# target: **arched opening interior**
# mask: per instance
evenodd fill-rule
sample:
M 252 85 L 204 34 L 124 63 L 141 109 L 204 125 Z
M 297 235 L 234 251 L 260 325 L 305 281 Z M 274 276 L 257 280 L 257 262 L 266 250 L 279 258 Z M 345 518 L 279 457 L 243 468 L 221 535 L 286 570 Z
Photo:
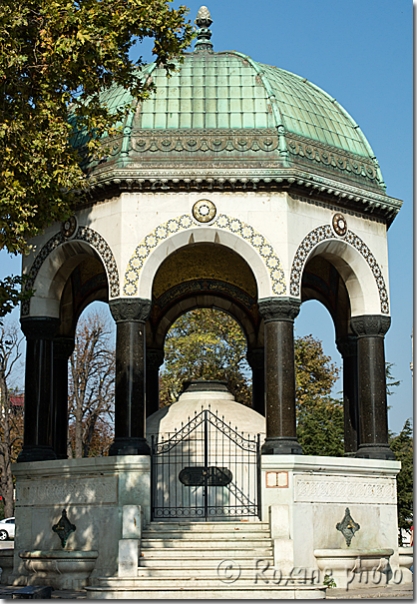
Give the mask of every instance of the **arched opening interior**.
M 74 339 L 74 349 L 68 361 L 68 431 L 67 452 L 68 458 L 90 457 L 107 455 L 114 437 L 115 362 L 115 325 L 107 303 L 95 301 L 84 308 L 77 321 Z
M 224 380 L 237 401 L 248 406 L 252 406 L 252 377 L 247 358 L 247 344 L 244 332 L 239 324 L 230 314 L 211 308 L 199 308 L 183 314 L 173 323 L 166 336 L 164 348 L 164 363 L 160 375 L 160 406 L 166 406 L 176 402 L 183 389 L 184 383 L 193 380 Z
M 152 290 L 152 310 L 146 327 L 147 349 L 147 415 L 153 414 L 160 405 L 176 399 L 181 388 L 178 381 L 170 394 L 162 388 L 159 402 L 159 380 L 158 373 L 167 351 L 165 343 L 171 341 L 170 328 L 176 333 L 176 322 L 186 323 L 186 313 L 193 318 L 193 325 L 197 325 L 195 317 L 204 317 L 205 324 L 211 323 L 219 323 L 230 324 L 231 333 L 240 334 L 238 340 L 246 343 L 240 347 L 241 358 L 239 362 L 244 369 L 243 374 L 249 374 L 245 386 L 237 386 L 230 377 L 229 385 L 238 400 L 248 403 L 250 399 L 250 384 L 252 376 L 249 371 L 246 356 L 250 359 L 254 351 L 263 346 L 262 322 L 257 304 L 258 294 L 257 285 L 253 272 L 244 259 L 230 248 L 214 243 L 194 243 L 181 248 L 166 258 L 156 273 Z M 208 376 L 199 375 L 195 366 L 192 372 L 184 359 L 184 367 L 180 372 L 184 380 L 188 378 L 209 377 L 224 375 L 220 368 L 217 372 L 213 369 Z M 165 369 L 171 362 L 165 358 Z M 225 331 L 224 345 L 229 336 Z M 263 397 L 259 406 L 263 406 Z M 203 337 L 203 330 L 199 337 Z
M 347 454 L 354 454 L 358 447 L 359 418 L 357 380 L 357 363 L 356 340 L 350 327 L 351 311 L 350 297 L 344 278 L 350 271 L 339 271 L 340 263 L 345 264 L 343 260 L 334 263 L 328 253 L 323 250 L 323 254 L 313 255 L 306 264 L 302 278 L 302 287 L 301 292 L 302 304 L 299 315 L 295 323 L 296 336 L 300 339 L 296 340 L 296 360 L 298 380 L 297 387 L 298 437 L 306 453 L 311 453 L 321 446 L 322 453 L 334 455 Z M 311 395 L 307 404 L 301 402 L 302 390 L 299 383 L 304 371 L 304 376 L 309 376 Z M 313 346 L 308 353 L 310 334 L 320 345 L 320 353 L 315 360 L 316 366 L 309 364 L 308 354 L 314 354 Z M 314 385 L 316 381 L 323 383 L 323 388 L 315 390 Z M 306 350 L 299 356 L 303 345 Z

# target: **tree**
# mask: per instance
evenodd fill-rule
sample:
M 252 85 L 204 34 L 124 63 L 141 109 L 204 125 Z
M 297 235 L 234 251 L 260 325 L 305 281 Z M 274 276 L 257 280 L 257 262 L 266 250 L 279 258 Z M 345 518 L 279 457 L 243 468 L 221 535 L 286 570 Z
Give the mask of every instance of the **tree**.
M 0 8 L 0 250 L 6 248 L 11 254 L 27 251 L 27 239 L 43 230 L 49 223 L 67 218 L 88 187 L 88 177 L 80 169 L 81 154 L 69 144 L 73 129 L 82 130 L 85 136 L 84 152 L 91 156 L 99 156 L 103 135 L 114 134 L 123 117 L 132 109 L 135 99 L 145 98 L 152 90 L 152 83 L 142 75 L 143 58 L 134 61 L 130 58 L 132 47 L 146 38 L 153 38 L 155 60 L 169 71 L 172 67 L 171 59 L 188 46 L 193 36 L 191 25 L 184 20 L 187 8 L 171 9 L 167 0 L 2 0 Z M 125 105 L 113 110 L 106 105 L 106 94 L 115 84 L 131 92 L 132 100 Z
M 324 354 L 322 343 L 311 335 L 295 339 L 296 396 L 297 414 L 297 436 L 304 453 L 310 455 L 321 455 L 342 456 L 344 452 L 344 429 L 343 404 L 331 397 L 331 391 L 339 375 L 339 370 L 328 356 Z
M 181 316 L 173 325 L 167 335 L 165 343 L 165 361 L 161 376 L 160 401 L 163 406 L 176 401 L 182 390 L 183 382 L 192 379 L 215 379 L 226 380 L 229 388 L 238 402 L 251 405 L 251 391 L 246 358 L 246 340 L 241 328 L 235 320 L 225 313 L 211 309 L 198 309 Z
M 401 461 L 402 466 L 397 478 L 397 505 L 399 532 L 399 541 L 402 546 L 401 528 L 409 532 L 413 521 L 413 433 L 410 419 L 407 419 L 401 432 L 397 435 L 390 435 L 390 448 L 394 453 L 397 461 Z
M 114 397 L 115 351 L 110 342 L 110 329 L 106 327 L 105 319 L 99 314 L 95 313 L 82 321 L 78 327 L 75 339 L 75 349 L 70 359 L 69 384 L 69 415 L 70 419 L 69 442 L 69 456 L 78 458 L 107 453 L 113 437 L 107 421 L 113 416 Z
M 13 515 L 13 477 L 11 467 L 12 462 L 16 461 L 17 455 L 20 450 L 22 442 L 23 414 L 17 412 L 12 402 L 12 392 L 11 385 L 12 373 L 19 363 L 21 356 L 21 345 L 22 341 L 17 326 L 10 325 L 6 326 L 0 325 L 0 452 L 0 493 L 3 497 L 4 513 L 7 518 Z

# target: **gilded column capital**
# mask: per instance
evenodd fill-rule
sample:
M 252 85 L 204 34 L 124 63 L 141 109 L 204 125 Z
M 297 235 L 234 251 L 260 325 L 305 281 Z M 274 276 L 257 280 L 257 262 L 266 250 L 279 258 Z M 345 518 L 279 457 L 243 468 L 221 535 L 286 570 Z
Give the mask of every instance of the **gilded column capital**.
M 109 301 L 110 310 L 116 323 L 131 322 L 145 322 L 149 316 L 152 304 L 150 300 L 138 298 L 132 299 L 120 298 Z
M 391 319 L 389 316 L 379 315 L 364 315 L 360 316 L 351 317 L 351 327 L 358 338 L 367 337 L 384 337 L 389 328 L 391 323 Z
M 289 321 L 293 322 L 299 312 L 301 302 L 298 298 L 282 297 L 271 297 L 258 300 L 259 311 L 264 320 L 265 323 L 272 321 Z

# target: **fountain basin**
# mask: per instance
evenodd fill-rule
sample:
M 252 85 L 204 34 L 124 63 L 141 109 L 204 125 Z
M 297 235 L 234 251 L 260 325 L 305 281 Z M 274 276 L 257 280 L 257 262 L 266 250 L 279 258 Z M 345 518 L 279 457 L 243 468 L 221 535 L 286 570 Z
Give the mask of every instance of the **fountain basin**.
M 316 549 L 314 553 L 319 569 L 326 574 L 330 575 L 336 583 L 336 587 L 348 589 L 354 586 L 355 588 L 364 587 L 371 585 L 381 585 L 387 583 L 390 571 L 389 558 L 395 551 L 390 548 L 380 548 L 378 549 Z
M 410 568 L 413 563 L 413 547 L 399 547 L 399 563 L 400 569 L 402 573 L 402 583 L 413 583 L 413 574 L 410 570 Z
M 50 585 L 55 589 L 80 589 L 88 584 L 88 580 L 94 568 L 98 555 L 98 551 L 93 550 L 89 551 L 71 550 L 34 550 L 30 551 L 23 551 L 19 553 L 20 558 L 24 561 L 25 568 L 30 574 L 28 578 L 28 585 L 34 584 L 43 585 Z
M 14 548 L 6 548 L 0 550 L 0 567 L 2 571 L 0 575 L 0 584 L 7 585 L 9 576 L 12 572 L 13 568 L 14 552 Z

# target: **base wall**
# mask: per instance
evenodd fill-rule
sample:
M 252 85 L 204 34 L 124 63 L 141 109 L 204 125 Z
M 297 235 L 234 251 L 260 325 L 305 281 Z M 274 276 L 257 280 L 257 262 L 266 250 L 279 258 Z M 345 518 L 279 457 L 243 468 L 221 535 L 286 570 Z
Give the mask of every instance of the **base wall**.
M 18 553 L 24 550 L 28 551 L 39 550 L 50 551 L 59 550 L 99 551 L 92 575 L 107 576 L 117 573 L 118 543 L 122 536 L 122 526 L 123 506 L 130 504 L 141 505 L 144 525 L 150 521 L 150 456 L 116 456 L 79 459 L 46 461 L 16 464 L 13 469 L 16 480 L 16 505 L 15 509 L 16 525 L 14 569 L 9 582 L 26 584 L 30 573 Z M 69 535 L 66 546 L 62 548 L 60 539 L 51 527 L 61 519 L 62 509 L 66 509 L 69 521 L 76 526 L 76 530 Z
M 360 550 L 393 549 L 393 553 L 390 559 L 390 569 L 384 578 L 391 579 L 393 571 L 399 568 L 397 511 L 396 502 L 396 476 L 400 469 L 400 463 L 393 461 L 290 455 L 263 455 L 262 460 L 262 519 L 267 522 L 271 517 L 272 529 L 280 540 L 289 539 L 293 541 L 293 554 L 292 567 L 298 569 L 307 569 L 308 576 L 319 569 L 314 551 L 323 549 Z M 336 529 L 336 524 L 342 522 L 347 507 L 352 517 L 360 526 L 348 547 L 342 532 Z M 288 553 L 280 561 L 279 554 L 280 548 L 278 542 L 276 564 L 288 567 Z M 271 513 L 272 505 L 275 511 Z

